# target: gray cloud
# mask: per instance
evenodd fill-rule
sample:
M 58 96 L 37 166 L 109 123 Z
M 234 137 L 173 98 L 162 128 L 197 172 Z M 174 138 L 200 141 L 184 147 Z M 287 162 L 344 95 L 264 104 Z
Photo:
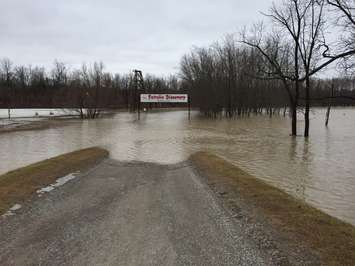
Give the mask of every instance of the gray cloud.
M 126 72 L 134 68 L 139 68 L 146 72 L 157 74 L 167 74 L 177 72 L 181 56 L 195 46 L 207 45 L 222 38 L 225 34 L 235 32 L 240 28 L 261 19 L 260 11 L 265 11 L 271 4 L 271 0 L 246 1 L 240 0 L 221 0 L 217 1 L 189 0 L 174 1 L 170 0 L 133 1 L 113 0 L 98 1 L 90 0 L 63 0 L 59 1 L 37 0 L 0 0 L 0 57 L 9 57 L 17 64 L 36 64 L 50 67 L 56 58 L 74 67 L 79 66 L 82 62 L 103 61 L 107 69 L 114 72 Z

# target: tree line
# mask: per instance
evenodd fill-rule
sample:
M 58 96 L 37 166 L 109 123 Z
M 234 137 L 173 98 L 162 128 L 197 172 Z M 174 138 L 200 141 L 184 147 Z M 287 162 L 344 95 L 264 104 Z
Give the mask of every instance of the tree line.
M 136 86 L 133 73 L 121 74 L 113 74 L 106 71 L 102 62 L 95 62 L 91 65 L 83 64 L 80 69 L 70 69 L 65 63 L 55 60 L 52 69 L 47 70 L 43 67 L 35 66 L 15 66 L 9 58 L 4 58 L 0 60 L 0 108 L 64 108 L 77 109 L 81 116 L 85 115 L 91 118 L 95 118 L 99 114 L 101 109 L 108 108 L 129 108 L 136 103 L 137 99 L 133 99 L 133 91 Z M 167 78 L 157 77 L 153 75 L 146 75 L 144 82 L 146 91 L 150 93 L 166 93 L 178 90 L 178 79 L 173 75 Z M 85 114 L 84 110 L 90 112 Z
M 193 97 L 193 101 L 205 115 L 214 116 L 223 113 L 228 117 L 250 113 L 265 109 L 270 113 L 285 106 L 289 107 L 292 123 L 292 135 L 297 136 L 297 113 L 303 110 L 305 123 L 304 136 L 308 138 L 310 123 L 309 115 L 311 105 L 323 104 L 331 99 L 333 104 L 352 104 L 354 100 L 354 86 L 353 77 L 349 82 L 346 77 L 342 81 L 324 82 L 317 79 L 317 74 L 331 66 L 340 66 L 348 72 L 354 69 L 355 41 L 355 2 L 351 0 L 284 0 L 273 4 L 268 13 L 264 14 L 269 21 L 268 28 L 262 23 L 255 24 L 249 29 L 244 29 L 238 37 L 233 36 L 225 39 L 222 44 L 217 43 L 205 48 L 196 48 L 188 54 L 184 56 L 181 62 L 181 70 L 184 86 L 188 87 Z M 329 84 L 335 85 L 345 83 L 350 84 L 345 92 L 343 87 L 332 88 L 333 94 L 329 94 Z M 334 91 L 345 94 L 335 95 Z
M 277 109 L 281 109 L 287 107 L 287 96 L 280 81 L 276 80 L 268 82 L 262 79 L 255 78 L 257 66 L 261 64 L 261 59 L 257 52 L 253 49 L 246 48 L 238 45 L 233 36 L 229 36 L 221 43 L 216 43 L 207 48 L 196 48 L 182 58 L 181 67 L 182 84 L 190 91 L 193 105 L 198 107 L 205 116 L 214 117 L 224 115 L 229 118 L 240 115 L 249 115 L 251 112 L 256 114 L 261 113 L 265 110 L 271 114 Z
M 235 40 L 233 36 L 228 36 L 223 42 L 214 44 L 207 48 L 195 48 L 188 54 L 183 57 L 181 61 L 181 86 L 185 88 L 190 94 L 193 106 L 199 108 L 202 113 L 209 117 L 215 117 L 224 116 L 230 118 L 241 115 L 264 114 L 272 115 L 276 113 L 280 113 L 285 114 L 290 107 L 289 96 L 281 81 L 270 76 L 261 77 L 260 68 L 263 64 L 263 60 L 255 49 L 240 45 Z M 330 100 L 334 106 L 350 106 L 355 104 L 355 76 L 343 76 L 345 77 L 327 78 L 312 78 L 310 82 L 312 86 L 312 94 L 311 101 L 313 106 L 328 106 Z M 299 96 L 299 102 L 298 107 L 305 107 L 305 92 L 301 90 Z

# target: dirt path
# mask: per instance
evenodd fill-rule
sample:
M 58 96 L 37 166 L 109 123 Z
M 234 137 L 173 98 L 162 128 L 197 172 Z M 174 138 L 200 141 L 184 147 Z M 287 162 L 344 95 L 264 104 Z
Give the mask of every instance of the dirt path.
M 272 264 L 272 258 L 265 255 L 248 239 L 241 226 L 237 224 L 219 203 L 209 188 L 188 163 L 167 166 L 143 163 L 123 163 L 108 159 L 84 175 L 80 176 L 64 186 L 32 201 L 16 212 L 14 216 L 0 218 L 0 265 L 173 265 L 259 265 Z

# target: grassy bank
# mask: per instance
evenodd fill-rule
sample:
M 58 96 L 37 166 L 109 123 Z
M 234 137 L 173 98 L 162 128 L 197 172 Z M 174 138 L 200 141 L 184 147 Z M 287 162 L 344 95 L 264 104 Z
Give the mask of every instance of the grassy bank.
M 200 152 L 191 157 L 191 161 L 195 164 L 198 170 L 207 178 L 210 185 L 221 184 L 228 188 L 230 192 L 234 192 L 251 206 L 255 212 L 261 213 L 267 223 L 274 227 L 281 233 L 287 237 L 289 241 L 301 241 L 306 246 L 315 251 L 318 255 L 322 265 L 354 265 L 355 259 L 355 227 L 330 216 L 296 199 L 284 192 L 263 182 L 224 160 L 214 155 Z
M 87 169 L 104 158 L 108 156 L 108 152 L 105 150 L 100 148 L 94 147 L 73 152 L 49 159 L 12 171 L 0 176 L 0 215 L 4 213 L 14 204 L 23 202 L 30 197 L 39 189 L 55 182 L 57 178 L 61 177 L 74 172 Z

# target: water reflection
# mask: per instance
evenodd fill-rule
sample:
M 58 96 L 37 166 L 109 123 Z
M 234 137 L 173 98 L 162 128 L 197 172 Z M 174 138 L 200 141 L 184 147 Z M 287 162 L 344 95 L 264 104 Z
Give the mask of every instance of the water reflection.
M 137 122 L 135 114 L 119 113 L 114 117 L 97 120 L 83 121 L 70 121 L 68 126 L 48 130 L 16 132 L 0 135 L 0 173 L 63 153 L 90 146 L 101 145 L 109 150 L 113 158 L 120 160 L 136 160 L 163 163 L 175 163 L 185 160 L 191 153 L 201 150 L 214 152 L 240 167 L 333 215 L 355 224 L 355 166 L 354 162 L 355 154 L 355 109 L 334 109 L 332 113 L 329 128 L 325 128 L 324 123 L 325 110 L 318 110 L 312 115 L 311 128 L 311 136 L 308 141 L 301 137 L 293 138 L 289 136 L 290 120 L 286 117 L 254 117 L 228 120 L 224 119 L 211 120 L 203 118 L 194 112 L 192 122 L 187 121 L 187 114 L 183 111 L 142 114 L 141 120 Z M 303 127 L 302 121 L 299 128 Z

